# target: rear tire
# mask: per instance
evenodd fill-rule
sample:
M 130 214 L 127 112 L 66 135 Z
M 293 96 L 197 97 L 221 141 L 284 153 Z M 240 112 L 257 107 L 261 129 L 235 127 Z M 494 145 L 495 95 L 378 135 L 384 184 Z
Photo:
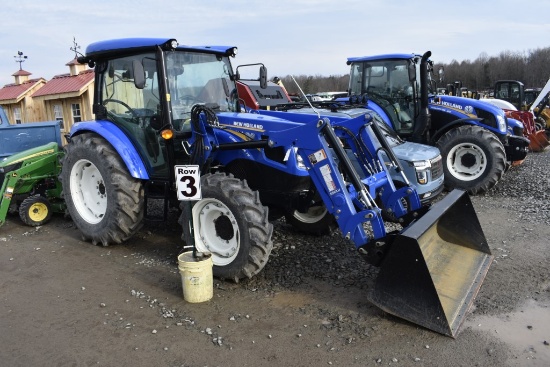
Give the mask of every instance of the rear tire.
M 328 235 L 336 226 L 334 216 L 330 214 L 324 205 L 310 207 L 307 213 L 302 213 L 296 210 L 290 212 L 285 215 L 286 222 L 290 224 L 297 230 L 301 232 L 313 235 Z
M 456 188 L 462 189 L 473 195 L 487 191 L 496 185 L 506 170 L 506 154 L 503 146 L 499 139 L 491 132 L 478 126 L 464 125 L 449 131 L 438 140 L 437 145 L 442 154 L 445 179 L 445 187 L 449 190 Z
M 261 204 L 258 192 L 252 191 L 244 181 L 222 173 L 202 175 L 201 180 L 202 199 L 194 204 L 193 212 L 198 211 L 199 222 L 193 221 L 195 237 L 200 239 L 194 243 L 198 252 L 212 253 L 213 275 L 223 279 L 230 279 L 236 282 L 244 278 L 250 278 L 260 272 L 266 264 L 273 247 L 271 239 L 273 227 L 268 220 L 268 209 Z M 181 203 L 182 213 L 178 221 L 183 229 L 182 238 L 187 245 L 191 244 L 189 224 L 189 214 L 185 203 Z
M 66 147 L 66 153 L 63 159 L 61 177 L 64 198 L 71 218 L 82 234 L 84 240 L 90 240 L 94 245 L 99 244 L 106 246 L 110 244 L 120 243 L 132 237 L 143 225 L 144 205 L 144 192 L 142 182 L 129 174 L 125 165 L 118 153 L 105 139 L 95 134 L 82 134 L 72 138 L 70 143 Z
M 52 210 L 50 202 L 44 197 L 39 195 L 34 195 L 28 197 L 23 200 L 19 207 L 19 214 L 21 219 L 26 225 L 35 227 L 40 226 L 48 222 L 51 218 L 52 214 Z

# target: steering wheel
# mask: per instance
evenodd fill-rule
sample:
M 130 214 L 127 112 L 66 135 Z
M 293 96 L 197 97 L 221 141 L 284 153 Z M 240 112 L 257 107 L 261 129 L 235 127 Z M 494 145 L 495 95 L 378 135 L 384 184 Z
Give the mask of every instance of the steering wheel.
M 103 100 L 103 103 L 104 107 L 107 103 L 111 102 L 120 104 L 124 106 L 136 121 L 136 123 L 139 123 L 140 121 L 140 117 L 129 105 L 122 101 L 117 99 L 115 99 L 109 98 L 111 99 L 107 99 Z
M 186 105 L 191 105 L 199 103 L 205 103 L 205 101 L 203 101 L 192 95 L 184 95 L 178 98 L 178 100 L 182 103 Z

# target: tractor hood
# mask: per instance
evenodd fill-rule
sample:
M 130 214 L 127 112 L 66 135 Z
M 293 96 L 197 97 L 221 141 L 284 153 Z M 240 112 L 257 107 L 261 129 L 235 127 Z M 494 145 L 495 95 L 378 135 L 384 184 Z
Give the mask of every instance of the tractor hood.
M 401 144 L 392 147 L 396 156 L 401 160 L 404 160 L 410 162 L 429 160 L 436 158 L 440 153 L 439 149 L 433 146 L 405 141 Z
M 504 117 L 504 113 L 502 109 L 488 102 L 469 98 L 460 97 L 443 95 L 439 95 L 431 98 L 430 103 L 442 106 L 448 108 L 448 109 L 457 111 L 472 117 L 476 117 L 476 109 L 482 110 L 490 113 L 495 115 L 499 115 Z
M 458 119 L 483 119 L 485 123 L 490 130 L 496 130 L 501 134 L 506 134 L 507 126 L 505 114 L 502 109 L 489 103 L 469 98 L 441 95 L 431 97 L 429 106 L 431 114 L 441 112 L 454 116 Z

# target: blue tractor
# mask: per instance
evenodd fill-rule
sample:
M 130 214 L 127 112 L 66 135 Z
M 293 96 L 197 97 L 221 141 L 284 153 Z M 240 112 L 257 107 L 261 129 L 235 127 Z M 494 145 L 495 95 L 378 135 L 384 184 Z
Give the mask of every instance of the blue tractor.
M 368 112 L 352 116 L 330 116 L 288 113 L 258 114 L 240 112 L 236 81 L 230 60 L 236 53 L 236 47 L 181 45 L 174 39 L 130 38 L 92 43 L 78 60 L 95 68 L 94 120 L 77 123 L 72 127 L 62 164 L 61 178 L 67 210 L 84 238 L 95 244 L 107 245 L 131 240 L 147 218 L 148 199 L 162 199 L 166 206 L 181 207 L 182 240 L 196 252 L 206 252 L 212 255 L 214 276 L 235 281 L 252 277 L 265 267 L 272 249 L 270 214 L 292 210 L 303 212 L 322 203 L 336 221 L 343 236 L 351 241 L 360 255 L 371 264 L 380 267 L 379 275 L 368 297 L 370 301 L 390 313 L 449 336 L 455 336 L 482 283 L 493 257 L 467 193 L 456 189 L 432 207 L 422 206 L 416 190 L 407 184 L 396 188 L 387 167 L 399 165 L 388 143 Z M 382 213 L 390 213 L 403 230 L 387 231 Z M 198 167 L 201 176 L 186 175 L 183 167 Z M 260 85 L 266 85 L 267 75 L 265 68 L 259 68 Z M 352 163 L 344 149 L 351 149 L 359 162 Z M 191 207 L 188 196 L 196 199 Z
M 459 188 L 474 194 L 485 192 L 496 185 L 508 167 L 515 162 L 522 161 L 528 152 L 529 140 L 523 136 L 523 125 L 519 121 L 507 118 L 501 109 L 488 103 L 473 99 L 437 94 L 436 82 L 432 79 L 433 63 L 430 59 L 431 51 L 422 55 L 414 54 L 391 54 L 348 58 L 347 62 L 351 67 L 349 97 L 350 103 L 360 103 L 375 111 L 405 140 L 437 146 L 442 153 L 445 178 L 445 185 L 448 189 Z

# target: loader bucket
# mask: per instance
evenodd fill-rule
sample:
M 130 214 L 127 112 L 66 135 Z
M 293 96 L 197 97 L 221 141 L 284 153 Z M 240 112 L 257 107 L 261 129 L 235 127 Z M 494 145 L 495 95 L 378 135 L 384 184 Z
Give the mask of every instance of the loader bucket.
M 546 135 L 545 130 L 537 130 L 533 113 L 526 111 L 520 111 L 504 109 L 506 116 L 510 118 L 513 118 L 522 122 L 524 126 L 524 133 L 530 141 L 529 150 L 533 152 L 540 152 L 544 151 L 546 147 L 550 146 L 550 142 Z
M 529 148 L 532 152 L 540 152 L 544 151 L 546 147 L 550 146 L 550 143 L 547 136 L 545 131 L 543 130 L 539 130 L 527 136 L 530 141 Z
M 396 236 L 389 251 L 383 261 L 375 284 L 368 297 L 372 303 L 391 314 L 445 335 L 455 337 L 485 277 L 493 258 L 478 219 L 468 195 L 463 190 L 454 190 L 439 202 L 433 205 L 427 213 Z

